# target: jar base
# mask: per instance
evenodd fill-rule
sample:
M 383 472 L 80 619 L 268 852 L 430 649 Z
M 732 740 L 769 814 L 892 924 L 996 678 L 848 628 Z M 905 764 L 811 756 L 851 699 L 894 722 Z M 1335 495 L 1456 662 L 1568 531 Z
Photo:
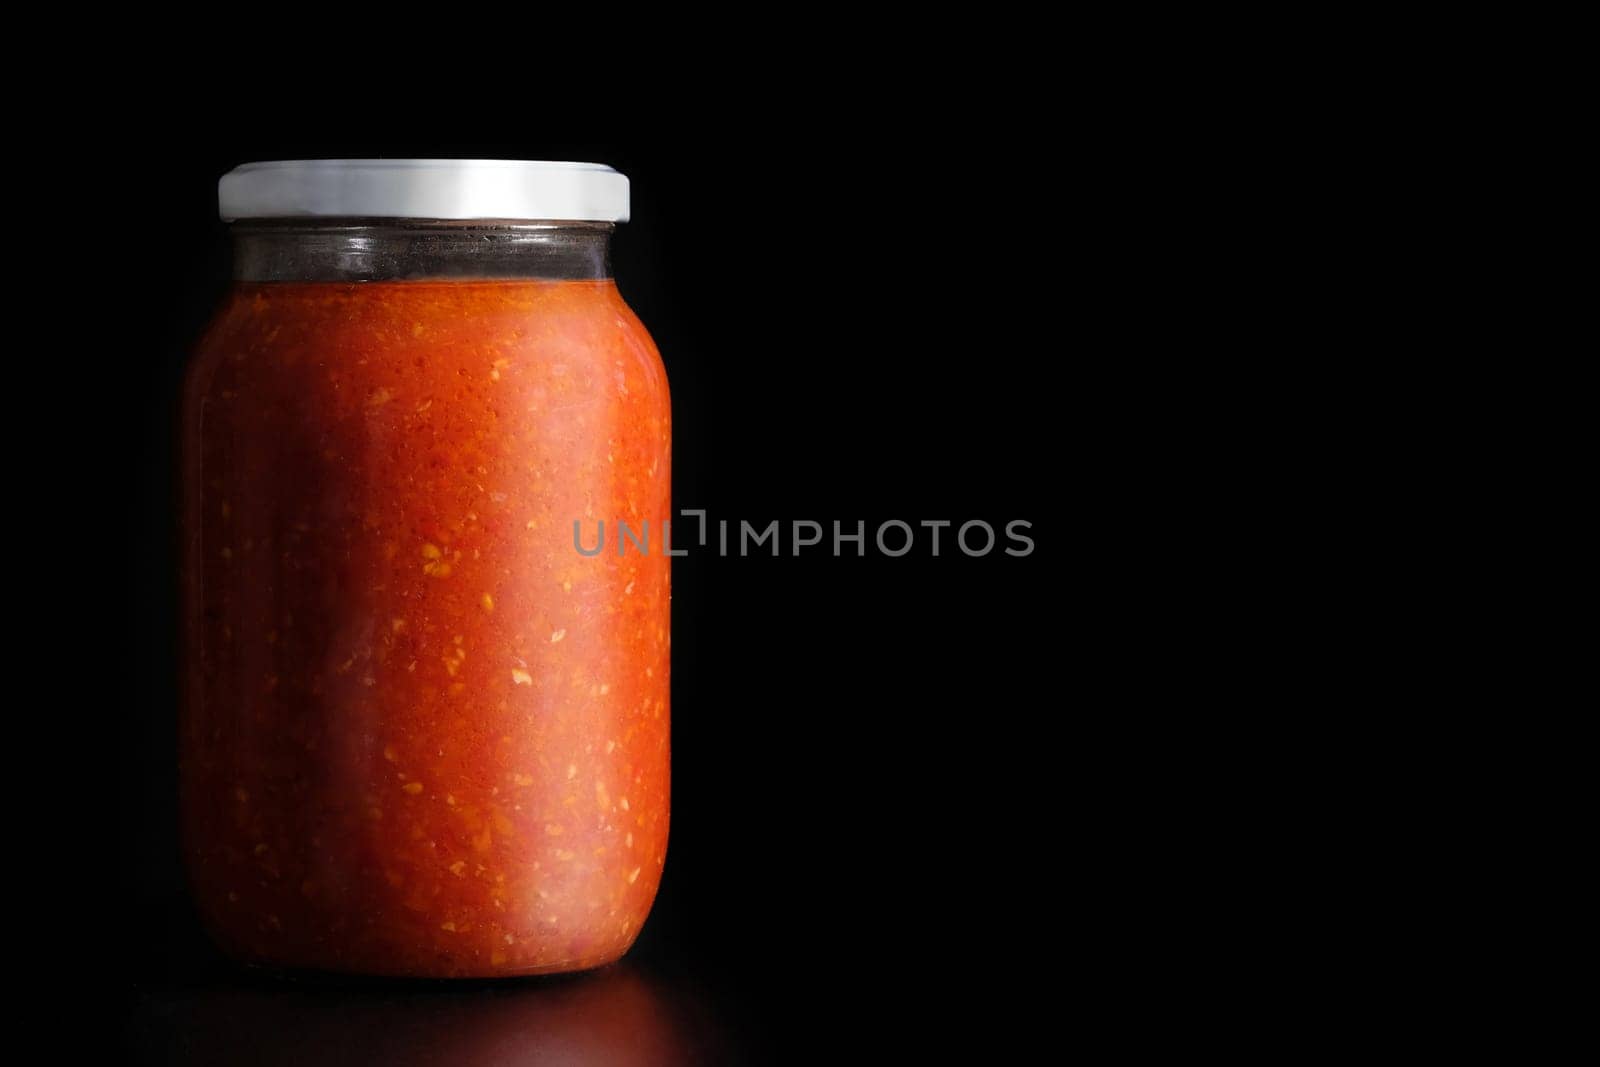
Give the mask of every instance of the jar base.
M 267 957 L 259 953 L 232 950 L 212 939 L 217 950 L 233 964 L 261 977 L 290 982 L 326 982 L 369 981 L 377 983 L 409 983 L 413 982 L 444 983 L 512 980 L 574 976 L 608 967 L 618 962 L 626 955 L 627 949 L 586 958 L 519 967 L 454 967 L 426 968 L 397 966 L 343 965 L 335 961 L 314 961 Z

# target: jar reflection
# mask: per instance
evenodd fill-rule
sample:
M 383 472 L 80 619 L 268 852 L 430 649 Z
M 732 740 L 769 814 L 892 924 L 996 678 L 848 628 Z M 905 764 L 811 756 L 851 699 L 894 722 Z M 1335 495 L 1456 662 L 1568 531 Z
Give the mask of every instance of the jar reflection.
M 434 987 L 333 989 L 268 987 L 211 991 L 143 1013 L 141 1051 L 174 1064 L 294 1064 L 298 1066 L 374 1064 L 518 1067 L 525 1064 L 672 1065 L 723 1061 L 728 1054 L 721 1037 L 703 1008 L 626 963 L 580 976 L 445 988 Z

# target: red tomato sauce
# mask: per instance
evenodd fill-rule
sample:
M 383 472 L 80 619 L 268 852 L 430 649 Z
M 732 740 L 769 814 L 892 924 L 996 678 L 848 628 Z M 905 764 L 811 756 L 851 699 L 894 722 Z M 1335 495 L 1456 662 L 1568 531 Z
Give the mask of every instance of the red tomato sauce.
M 669 806 L 669 562 L 655 536 L 669 512 L 670 412 L 664 371 L 652 340 L 609 280 L 240 284 L 200 344 L 185 387 L 185 685 L 180 744 L 185 862 L 203 921 L 224 950 L 252 962 L 338 971 L 415 976 L 491 976 L 571 970 L 607 963 L 628 950 L 649 910 L 664 866 Z M 650 526 L 649 552 L 616 553 L 615 522 Z M 606 551 L 586 557 L 574 549 L 575 520 L 589 550 L 603 520 Z

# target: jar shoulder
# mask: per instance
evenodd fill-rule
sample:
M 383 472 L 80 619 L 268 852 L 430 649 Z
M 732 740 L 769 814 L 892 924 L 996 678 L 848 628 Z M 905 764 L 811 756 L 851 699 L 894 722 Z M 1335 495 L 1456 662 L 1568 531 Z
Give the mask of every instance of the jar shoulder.
M 609 382 L 620 392 L 669 403 L 666 371 L 655 340 L 612 281 L 571 282 L 248 283 L 234 287 L 191 353 L 185 392 L 191 404 L 215 392 L 245 385 L 301 381 L 318 390 L 330 380 L 388 388 L 435 389 L 449 383 L 466 389 L 475 383 L 571 392 L 605 392 Z

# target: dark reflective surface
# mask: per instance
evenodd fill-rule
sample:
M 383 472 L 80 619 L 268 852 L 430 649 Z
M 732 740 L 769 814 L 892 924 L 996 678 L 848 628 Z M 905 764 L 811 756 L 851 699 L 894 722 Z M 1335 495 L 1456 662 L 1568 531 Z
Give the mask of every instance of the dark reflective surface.
M 186 1064 L 335 1064 L 440 1065 L 516 1067 L 525 1064 L 677 1065 L 732 1061 L 732 1048 L 705 1004 L 679 984 L 664 981 L 627 962 L 579 976 L 451 985 L 378 984 L 295 980 L 243 973 L 210 988 L 145 987 L 135 991 L 126 1043 L 139 1062 Z
M 751 1048 L 735 1036 L 717 996 L 666 957 L 636 952 L 614 966 L 582 974 L 505 980 L 417 981 L 274 972 L 238 966 L 223 958 L 200 934 L 186 906 L 174 906 L 168 915 L 158 905 L 127 956 L 147 961 L 141 973 L 128 975 L 121 996 L 122 1027 L 117 1042 L 119 1063 L 261 1065 L 440 1065 L 516 1067 L 526 1064 L 666 1065 L 746 1062 Z

